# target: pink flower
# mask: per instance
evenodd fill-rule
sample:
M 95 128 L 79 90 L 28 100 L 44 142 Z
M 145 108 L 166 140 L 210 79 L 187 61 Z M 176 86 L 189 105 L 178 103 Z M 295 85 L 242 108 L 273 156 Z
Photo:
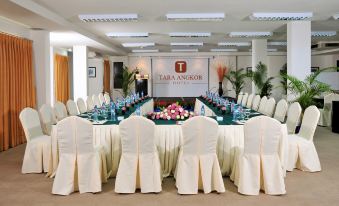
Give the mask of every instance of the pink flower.
M 160 115 L 158 113 L 156 116 L 156 119 L 159 119 L 160 117 Z
M 174 114 L 170 117 L 174 120 L 176 117 L 176 115 Z

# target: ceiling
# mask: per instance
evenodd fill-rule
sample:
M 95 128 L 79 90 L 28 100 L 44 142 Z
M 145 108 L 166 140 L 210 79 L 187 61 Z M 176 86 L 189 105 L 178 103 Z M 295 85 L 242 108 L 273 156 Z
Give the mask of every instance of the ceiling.
M 115 49 L 113 53 L 120 55 L 131 52 L 132 49 L 139 49 L 137 48 L 123 48 L 120 43 L 133 42 L 154 42 L 156 46 L 146 49 L 158 49 L 162 52 L 169 52 L 173 49 L 182 49 L 188 47 L 182 46 L 170 46 L 170 42 L 203 42 L 204 46 L 196 47 L 202 52 L 207 52 L 215 48 L 222 48 L 217 46 L 217 42 L 234 41 L 251 41 L 251 38 L 230 38 L 226 33 L 237 31 L 269 31 L 274 32 L 273 36 L 268 38 L 269 41 L 286 41 L 286 21 L 250 21 L 249 16 L 254 12 L 313 12 L 312 25 L 312 31 L 339 31 L 339 20 L 333 20 L 332 15 L 339 12 L 339 0 L 286 0 L 282 1 L 262 0 L 242 0 L 232 1 L 210 0 L 206 1 L 190 0 L 125 0 L 121 1 L 111 0 L 98 0 L 94 1 L 72 0 L 25 0 L 19 2 L 26 2 L 26 5 L 21 4 L 17 5 L 20 0 L 5 0 L 0 2 L 0 16 L 4 16 L 32 27 L 37 27 L 53 31 L 68 31 L 74 28 L 76 32 L 84 32 L 86 36 L 96 41 L 97 40 L 106 47 Z M 175 13 L 203 13 L 220 12 L 225 13 L 225 20 L 220 22 L 170 22 L 166 20 L 165 15 L 170 12 Z M 110 22 L 84 23 L 78 17 L 79 14 L 115 14 L 125 13 L 136 13 L 140 16 L 138 22 Z M 109 38 L 105 34 L 110 32 L 147 32 L 151 35 L 146 38 Z M 167 35 L 171 32 L 211 32 L 213 36 L 204 38 L 172 38 Z M 55 22 L 52 14 L 39 16 L 37 10 L 32 11 L 32 5 L 36 3 L 35 8 L 45 9 L 67 21 L 67 26 Z M 316 38 L 312 39 L 313 43 L 320 41 L 339 41 L 339 35 L 334 37 L 324 38 Z M 239 51 L 248 51 L 249 47 L 241 47 Z M 287 49 L 280 46 L 273 47 L 283 51 Z

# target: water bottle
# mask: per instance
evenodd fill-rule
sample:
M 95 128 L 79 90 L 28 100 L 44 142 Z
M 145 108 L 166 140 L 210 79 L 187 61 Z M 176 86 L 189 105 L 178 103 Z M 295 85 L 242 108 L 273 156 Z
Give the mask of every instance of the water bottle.
M 233 113 L 233 121 L 237 121 L 239 113 L 238 109 L 235 109 Z
M 234 109 L 235 105 L 233 101 L 231 104 L 231 112 L 234 112 Z
M 143 99 L 144 95 L 143 90 L 141 93 L 141 96 Z
M 201 116 L 205 116 L 205 109 L 203 104 L 201 108 L 201 113 L 200 114 Z
M 114 102 L 111 102 L 111 108 L 110 106 L 111 110 L 111 120 L 114 121 L 115 121 L 116 117 L 115 119 L 116 114 L 115 110 L 115 106 Z
M 138 106 L 136 110 L 136 114 L 137 116 L 141 116 L 140 106 Z

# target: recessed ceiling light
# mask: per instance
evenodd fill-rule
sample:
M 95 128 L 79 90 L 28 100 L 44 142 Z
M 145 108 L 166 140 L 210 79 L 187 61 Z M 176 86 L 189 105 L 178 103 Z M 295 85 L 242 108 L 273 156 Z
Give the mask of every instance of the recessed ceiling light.
M 230 32 L 229 35 L 231 37 L 268 37 L 272 36 L 272 32 Z
M 249 46 L 252 44 L 249 42 L 220 42 L 219 41 L 218 46 Z
M 277 49 L 275 49 L 269 48 L 268 47 L 267 52 L 275 52 L 279 50 Z M 252 49 L 249 49 L 250 52 L 252 52 Z
M 210 37 L 211 35 L 211 33 L 207 32 L 172 32 L 174 33 L 169 33 L 169 36 L 172 37 Z
M 239 50 L 237 49 L 212 49 L 209 51 L 214 52 L 236 52 Z
M 313 31 L 312 33 L 311 31 L 311 36 L 314 37 L 329 37 L 336 36 L 336 31 Z
M 267 45 L 272 46 L 287 46 L 287 42 L 283 41 L 279 42 L 279 41 L 275 42 L 268 42 Z
M 294 13 L 284 12 L 285 13 L 279 12 L 275 13 L 255 12 L 257 13 L 252 13 L 252 15 L 250 17 L 251 20 L 266 21 L 288 21 L 305 20 L 313 17 L 313 13 L 311 12 Z
M 225 17 L 225 14 L 223 13 L 168 13 L 170 14 L 166 14 L 167 20 L 170 21 L 223 21 Z
M 155 50 L 132 50 L 133 53 L 155 53 L 160 51 L 157 49 L 153 49 Z
M 120 22 L 133 21 L 137 21 L 138 19 L 138 14 L 87 14 L 83 15 L 79 15 L 79 19 L 80 19 L 85 22 Z
M 106 36 L 111 37 L 116 37 L 114 38 L 123 37 L 148 37 L 149 35 L 149 33 L 145 32 L 136 33 L 132 33 L 116 32 L 112 32 L 110 33 L 106 33 Z
M 194 42 L 190 43 L 180 43 L 176 42 L 174 43 L 170 43 L 171 46 L 203 46 L 203 43 L 201 42 L 196 42 L 192 43 Z
M 155 46 L 155 43 L 122 43 L 122 46 L 125 47 L 148 47 Z
M 339 12 L 338 14 L 334 14 L 333 17 L 335 20 L 339 20 Z
M 198 52 L 198 49 L 174 49 L 170 50 L 173 52 Z

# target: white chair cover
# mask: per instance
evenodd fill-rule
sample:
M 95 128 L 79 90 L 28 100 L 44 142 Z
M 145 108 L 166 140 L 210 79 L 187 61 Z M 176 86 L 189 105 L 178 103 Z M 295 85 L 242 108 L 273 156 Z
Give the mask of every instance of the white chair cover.
M 99 149 L 95 150 L 93 146 L 93 127 L 90 121 L 75 116 L 71 116 L 57 123 L 57 133 L 59 152 L 59 158 L 60 158 L 53 185 L 52 193 L 60 195 L 68 195 L 73 192 L 79 190 L 80 193 L 90 192 L 95 193 L 101 191 L 101 182 L 107 180 L 106 161 L 104 151 Z
M 252 107 L 253 97 L 254 99 L 254 94 L 250 94 L 248 97 L 247 103 L 246 106 L 247 108 L 251 108 Z
M 320 110 L 321 113 L 320 114 L 319 125 L 324 126 L 326 126 L 331 127 L 332 123 L 332 101 L 339 101 L 339 94 L 332 93 L 325 96 L 324 97 L 324 105 L 323 109 Z
M 26 108 L 21 111 L 19 116 L 25 135 L 27 142 L 23 162 L 22 169 L 22 173 L 35 173 L 48 172 L 49 167 L 49 163 L 51 155 L 51 137 L 44 135 L 40 124 L 39 115 L 37 111 L 31 108 Z
M 141 193 L 160 192 L 161 190 L 161 169 L 159 155 L 156 148 L 155 139 L 155 123 L 141 116 L 132 116 L 120 122 L 119 127 L 122 148 L 122 152 L 115 183 L 115 192 L 120 193 L 134 193 L 137 188 L 141 188 Z
M 247 104 L 248 97 L 248 93 L 245 93 L 243 96 L 243 97 L 241 102 L 242 106 L 246 106 Z
M 106 104 L 110 104 L 110 97 L 108 93 L 105 93 L 104 96 L 105 102 Z
M 101 106 L 104 102 L 105 104 L 105 99 L 103 94 L 101 93 L 100 92 L 98 96 L 100 104 Z
M 218 137 L 218 123 L 214 120 L 210 118 L 201 116 L 197 116 L 186 121 L 182 124 L 183 142 L 178 157 L 175 177 L 176 179 L 176 184 L 179 194 L 197 194 L 199 189 L 203 189 L 204 193 L 210 193 L 212 190 L 221 193 L 225 192 L 225 189 L 216 152 L 217 141 Z
M 260 103 L 258 111 L 259 112 L 263 114 L 265 114 L 265 109 L 267 101 L 268 101 L 266 96 L 264 96 L 263 98 L 262 96 Z
M 270 98 L 269 98 L 265 106 L 264 110 L 264 114 L 270 117 L 272 117 L 273 116 L 276 104 L 276 102 L 274 98 L 272 97 Z
M 49 136 L 51 135 L 52 125 L 57 123 L 56 117 L 53 110 L 50 105 L 44 104 L 43 104 L 40 109 L 39 112 L 41 121 L 44 134 L 48 135 Z
M 317 125 L 319 119 L 320 113 L 316 106 L 310 106 L 305 110 L 299 134 L 293 134 L 288 136 L 289 144 L 289 151 L 287 171 L 291 171 L 295 168 L 305 171 L 314 172 L 321 171 L 321 167 L 318 155 L 315 147 L 313 142 L 313 138 Z
M 79 115 L 79 113 L 76 103 L 72 100 L 68 100 L 66 104 L 67 105 L 67 109 L 70 116 L 74 116 Z
M 94 109 L 94 103 L 91 97 L 89 96 L 88 96 L 86 101 L 87 105 L 87 111 L 90 111 Z
M 277 104 L 276 109 L 274 115 L 274 119 L 276 119 L 281 122 L 285 122 L 286 112 L 287 114 L 288 105 L 287 101 L 285 99 L 281 99 Z
M 93 94 L 92 96 L 93 104 L 98 107 L 101 107 L 100 101 L 98 97 L 99 96 L 97 96 Z
M 66 107 L 62 102 L 56 102 L 54 106 L 54 111 L 57 118 L 57 121 L 59 121 L 67 117 L 68 116 L 67 112 Z
M 294 102 L 289 106 L 286 123 L 287 128 L 288 132 L 288 134 L 294 134 L 297 126 L 299 122 L 302 109 L 299 103 L 298 102 Z
M 79 111 L 81 114 L 87 112 L 87 107 L 85 102 L 82 98 L 78 98 L 77 103 L 77 104 Z
M 253 110 L 258 111 L 261 98 L 260 99 L 260 95 L 256 95 L 254 98 L 253 102 L 252 107 Z
M 239 165 L 238 190 L 239 193 L 249 195 L 258 195 L 261 188 L 266 194 L 275 195 L 286 194 L 283 167 L 279 155 L 279 150 L 283 135 L 282 128 L 280 122 L 272 118 L 265 116 L 259 116 L 251 119 L 244 124 L 244 148 L 237 160 Z
M 237 104 L 241 104 L 242 102 L 243 95 L 244 94 L 240 93 L 237 98 Z

